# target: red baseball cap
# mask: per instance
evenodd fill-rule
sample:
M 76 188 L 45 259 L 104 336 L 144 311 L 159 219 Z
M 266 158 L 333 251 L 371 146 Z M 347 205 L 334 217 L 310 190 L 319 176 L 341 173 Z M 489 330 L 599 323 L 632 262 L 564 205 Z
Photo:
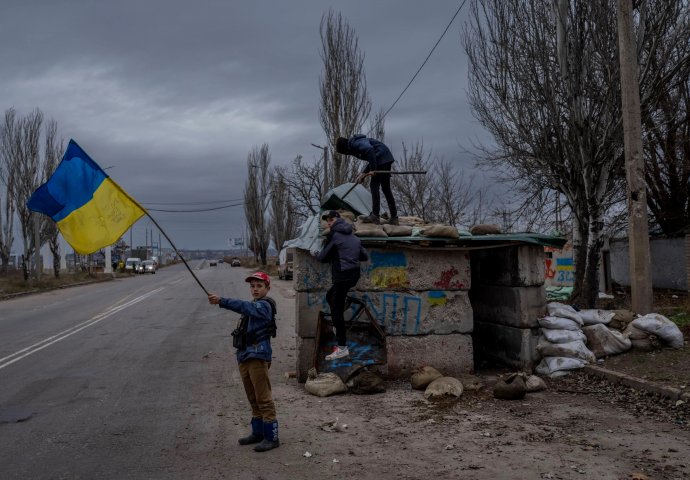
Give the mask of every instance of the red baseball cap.
M 270 276 L 267 274 L 263 272 L 259 271 L 249 276 L 244 280 L 249 283 L 252 279 L 264 281 L 269 287 L 270 285 Z

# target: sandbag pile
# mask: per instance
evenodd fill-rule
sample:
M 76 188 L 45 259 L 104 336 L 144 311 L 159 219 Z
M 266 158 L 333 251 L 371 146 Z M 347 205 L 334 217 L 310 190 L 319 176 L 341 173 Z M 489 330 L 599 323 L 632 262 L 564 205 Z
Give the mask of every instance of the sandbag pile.
M 610 310 L 590 309 L 577 311 L 573 307 L 556 302 L 547 304 L 548 315 L 538 320 L 542 334 L 537 345 L 537 350 L 544 357 L 536 369 L 537 373 L 553 376 L 565 375 L 568 371 L 584 367 L 588 363 L 592 363 L 598 358 L 619 354 L 634 348 L 649 350 L 663 346 L 680 349 L 684 344 L 683 334 L 675 323 L 662 315 L 655 313 L 635 317 L 632 312 L 625 310 Z
M 539 374 L 551 377 L 563 376 L 572 370 L 583 368 L 586 364 L 595 362 L 596 358 L 593 352 L 586 347 L 586 337 L 582 330 L 584 323 L 582 316 L 571 306 L 556 302 L 552 302 L 547 305 L 548 315 L 538 320 L 542 333 L 536 348 L 543 358 L 535 370 Z

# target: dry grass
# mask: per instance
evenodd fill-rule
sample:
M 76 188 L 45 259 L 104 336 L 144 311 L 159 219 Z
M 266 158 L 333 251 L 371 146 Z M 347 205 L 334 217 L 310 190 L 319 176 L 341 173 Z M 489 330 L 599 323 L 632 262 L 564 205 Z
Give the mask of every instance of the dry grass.
M 32 278 L 25 282 L 20 272 L 16 271 L 4 275 L 0 275 L 0 298 L 20 293 L 35 292 L 60 288 L 71 285 L 78 284 L 102 281 L 113 277 L 109 274 L 96 273 L 90 274 L 86 272 L 70 273 L 61 273 L 57 279 L 52 275 L 45 274 L 38 280 Z

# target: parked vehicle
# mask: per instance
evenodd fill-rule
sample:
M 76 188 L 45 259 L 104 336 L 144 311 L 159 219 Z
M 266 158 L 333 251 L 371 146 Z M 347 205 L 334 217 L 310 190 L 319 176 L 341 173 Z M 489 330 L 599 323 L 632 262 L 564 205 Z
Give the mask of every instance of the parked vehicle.
M 293 265 L 294 247 L 287 247 L 282 249 L 279 253 L 278 260 L 279 279 L 293 280 Z
M 210 260 L 209 262 L 209 266 L 217 266 L 217 260 Z
M 129 271 L 133 273 L 138 273 L 139 267 L 141 263 L 141 258 L 131 257 L 127 259 L 125 265 L 125 271 Z
M 139 273 L 150 273 L 155 274 L 156 272 L 156 263 L 152 260 L 146 260 L 141 263 L 141 265 L 142 271 Z
M 234 267 L 240 267 L 241 265 L 241 263 L 239 259 L 235 257 L 231 261 L 231 266 Z

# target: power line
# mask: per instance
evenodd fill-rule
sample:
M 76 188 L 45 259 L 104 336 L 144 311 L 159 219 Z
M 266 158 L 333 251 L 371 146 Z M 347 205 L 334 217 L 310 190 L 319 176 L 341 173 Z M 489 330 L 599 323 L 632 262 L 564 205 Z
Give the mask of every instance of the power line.
M 224 203 L 242 201 L 242 198 L 236 198 L 238 199 L 233 199 L 213 201 L 188 202 L 138 202 L 144 205 L 199 205 L 219 203 Z
M 427 62 L 447 32 L 449 28 L 465 4 L 467 0 L 463 0 L 463 1 L 453 16 L 443 32 L 431 50 L 422 64 L 413 76 L 407 85 L 393 103 L 386 111 L 382 116 L 381 120 L 383 120 L 387 115 L 394 107 L 407 90 L 411 85 Z
M 151 211 L 173 213 L 188 213 L 203 212 L 219 210 L 239 206 L 244 204 L 244 202 L 239 202 L 241 203 L 230 204 L 222 206 L 202 209 L 177 210 L 160 209 L 156 209 L 148 208 L 147 210 Z

